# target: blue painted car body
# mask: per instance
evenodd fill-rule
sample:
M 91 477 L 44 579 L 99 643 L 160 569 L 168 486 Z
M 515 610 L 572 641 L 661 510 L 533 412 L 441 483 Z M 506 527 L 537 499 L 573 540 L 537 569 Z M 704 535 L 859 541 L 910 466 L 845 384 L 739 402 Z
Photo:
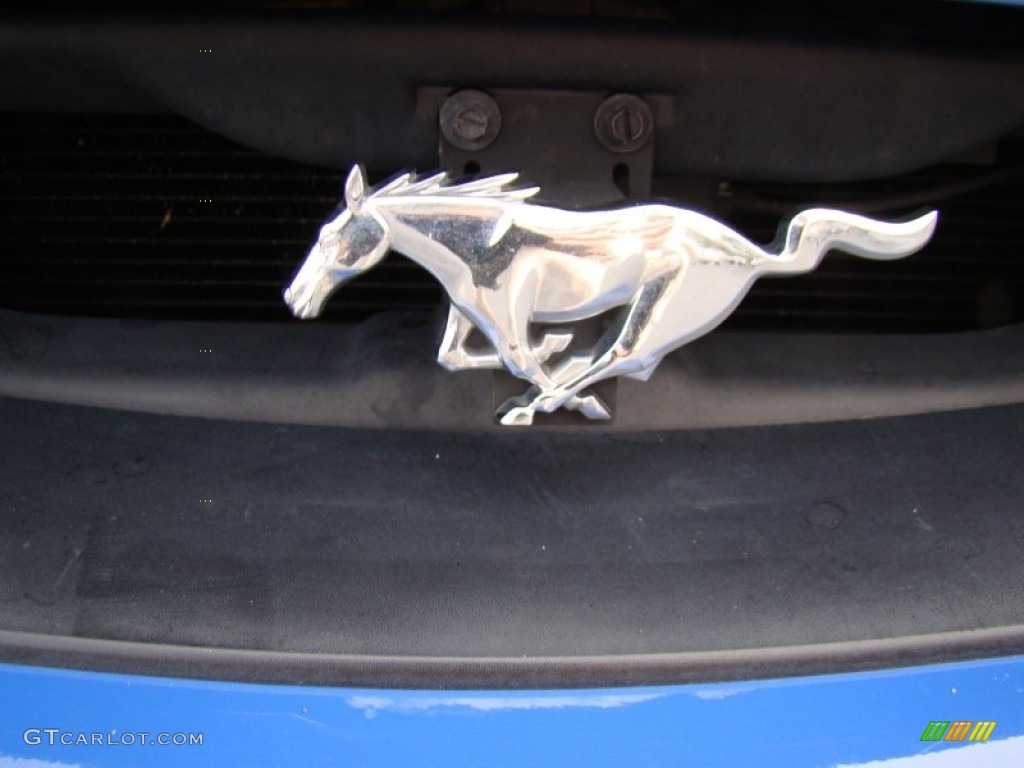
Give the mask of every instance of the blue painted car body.
M 425 691 L 304 687 L 198 681 L 0 665 L 2 740 L 0 744 L 0 766 L 246 765 L 485 766 L 557 765 L 618 766 L 707 765 L 800 767 L 883 764 L 887 766 L 1024 765 L 1024 656 L 1001 659 L 858 673 L 727 683 L 605 689 L 518 691 Z M 987 720 L 998 722 L 987 743 L 921 742 L 921 735 L 932 720 Z M 202 744 L 152 744 L 161 733 L 163 741 L 183 740 L 175 734 L 201 734 Z M 103 744 L 60 744 L 92 738 L 101 733 Z

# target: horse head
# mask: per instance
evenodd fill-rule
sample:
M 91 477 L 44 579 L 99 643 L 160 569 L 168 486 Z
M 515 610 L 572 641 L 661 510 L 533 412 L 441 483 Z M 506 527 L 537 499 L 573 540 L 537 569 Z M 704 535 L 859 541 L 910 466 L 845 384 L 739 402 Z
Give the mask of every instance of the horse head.
M 387 254 L 390 244 L 390 234 L 384 222 L 367 202 L 368 198 L 366 177 L 361 167 L 356 164 L 349 173 L 344 187 L 345 209 L 321 228 L 319 236 L 288 288 L 284 292 L 284 299 L 295 316 L 304 319 L 320 316 L 328 297 L 342 284 L 374 266 Z

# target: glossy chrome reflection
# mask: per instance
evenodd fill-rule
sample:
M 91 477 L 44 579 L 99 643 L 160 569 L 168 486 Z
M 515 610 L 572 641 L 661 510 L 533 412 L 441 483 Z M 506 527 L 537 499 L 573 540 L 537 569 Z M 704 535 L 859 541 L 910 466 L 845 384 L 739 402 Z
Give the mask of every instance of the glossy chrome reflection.
M 813 270 L 828 250 L 835 248 L 870 259 L 898 259 L 916 251 L 929 241 L 938 219 L 935 211 L 904 223 L 889 223 L 831 209 L 807 209 L 790 219 L 776 248 L 762 248 L 715 220 L 698 213 L 662 204 L 647 204 L 604 211 L 576 212 L 529 203 L 538 188 L 508 188 L 518 179 L 514 172 L 451 185 L 443 173 L 422 177 L 404 173 L 370 191 L 362 168 L 355 166 L 345 184 L 345 210 L 326 223 L 283 298 L 300 319 L 319 316 L 329 295 L 347 280 L 375 266 L 392 247 L 432 272 L 452 301 L 437 361 L 451 371 L 503 367 L 532 385 L 525 394 L 507 401 L 497 414 L 502 424 L 531 424 L 536 413 L 569 407 L 593 419 L 610 418 L 608 408 L 588 388 L 596 382 L 617 375 L 646 381 L 667 353 L 713 329 L 733 311 L 755 280 L 765 274 L 797 274 Z M 620 308 L 619 316 L 595 346 L 584 350 L 571 349 L 575 323 Z M 473 349 L 466 343 L 475 328 L 491 343 L 487 350 Z M 534 323 L 548 327 L 542 334 L 532 333 Z

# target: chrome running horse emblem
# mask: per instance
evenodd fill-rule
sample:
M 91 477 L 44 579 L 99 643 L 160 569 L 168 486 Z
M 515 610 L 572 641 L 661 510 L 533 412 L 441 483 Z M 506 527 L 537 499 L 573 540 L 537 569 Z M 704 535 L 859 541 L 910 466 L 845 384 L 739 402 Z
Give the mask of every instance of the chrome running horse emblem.
M 452 302 L 437 362 L 452 371 L 503 367 L 531 384 L 525 394 L 507 401 L 496 414 L 502 424 L 531 424 L 536 413 L 569 407 L 593 419 L 609 419 L 609 409 L 587 388 L 598 381 L 619 375 L 646 381 L 667 353 L 714 329 L 735 309 L 754 281 L 762 275 L 804 273 L 814 269 L 829 249 L 836 248 L 869 259 L 896 259 L 917 251 L 931 238 L 938 217 L 934 211 L 906 223 L 888 223 L 836 210 L 808 209 L 791 218 L 776 249 L 759 247 L 719 222 L 698 213 L 660 203 L 589 212 L 568 211 L 528 202 L 539 188 L 509 188 L 518 178 L 513 172 L 450 185 L 444 173 L 422 177 L 404 173 L 370 191 L 361 167 L 355 166 L 345 182 L 345 210 L 323 225 L 317 240 L 283 297 L 298 318 L 319 316 L 328 297 L 347 280 L 375 266 L 393 248 L 427 269 L 443 286 Z M 621 307 L 620 315 L 596 345 L 582 353 L 571 349 L 575 323 Z M 488 351 L 466 346 L 472 330 L 479 329 L 491 344 Z M 550 329 L 537 336 L 531 325 L 544 324 Z

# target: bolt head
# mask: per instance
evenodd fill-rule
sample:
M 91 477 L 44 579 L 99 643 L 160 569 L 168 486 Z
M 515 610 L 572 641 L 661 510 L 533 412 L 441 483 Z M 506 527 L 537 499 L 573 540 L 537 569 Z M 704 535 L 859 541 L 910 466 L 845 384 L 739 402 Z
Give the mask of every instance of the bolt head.
M 597 109 L 594 120 L 594 128 L 597 139 L 608 150 L 618 153 L 627 153 L 639 150 L 649 142 L 653 134 L 654 124 L 653 114 L 647 102 L 640 98 L 631 94 L 616 94 L 606 99 Z
M 478 106 L 473 106 L 458 114 L 455 118 L 453 126 L 457 134 L 464 139 L 471 141 L 479 140 L 487 131 L 488 125 L 488 114 Z
M 501 125 L 500 109 L 494 99 L 482 91 L 467 89 L 452 94 L 442 105 L 439 116 L 441 132 L 445 140 L 456 148 L 468 151 L 480 150 L 490 145 L 498 135 Z

